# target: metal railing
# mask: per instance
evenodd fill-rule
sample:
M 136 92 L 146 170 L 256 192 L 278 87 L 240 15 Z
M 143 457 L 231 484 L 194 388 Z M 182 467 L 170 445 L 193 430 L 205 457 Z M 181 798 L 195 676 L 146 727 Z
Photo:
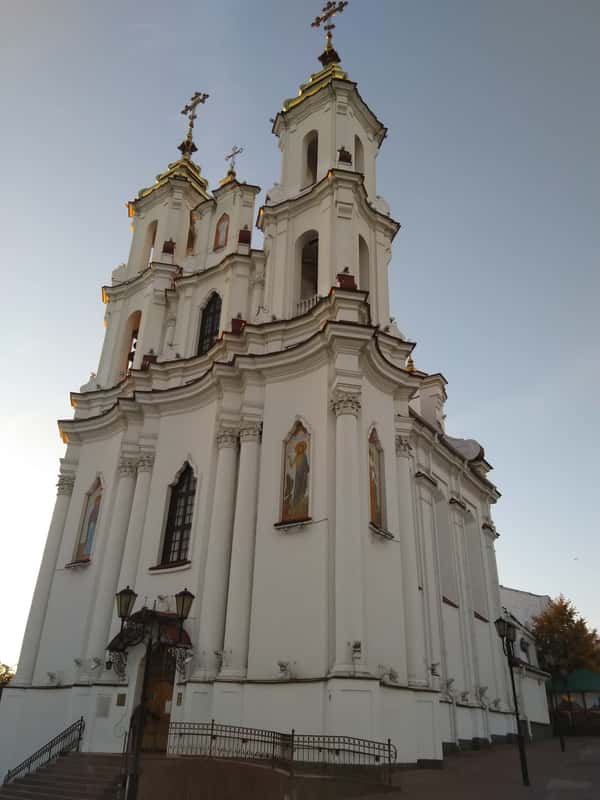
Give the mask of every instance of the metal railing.
M 14 768 L 6 773 L 3 784 L 7 784 L 17 778 L 22 777 L 42 767 L 66 753 L 79 750 L 85 724 L 83 717 L 72 724 Z
M 397 750 L 390 740 L 384 742 L 345 736 L 296 734 L 293 729 L 290 733 L 220 724 L 213 721 L 204 723 L 184 722 L 170 722 L 167 753 L 172 755 L 268 761 L 273 766 L 285 766 L 291 771 L 317 767 L 325 771 L 337 769 L 345 774 L 356 773 L 381 781 L 391 782 L 392 771 L 397 758 Z

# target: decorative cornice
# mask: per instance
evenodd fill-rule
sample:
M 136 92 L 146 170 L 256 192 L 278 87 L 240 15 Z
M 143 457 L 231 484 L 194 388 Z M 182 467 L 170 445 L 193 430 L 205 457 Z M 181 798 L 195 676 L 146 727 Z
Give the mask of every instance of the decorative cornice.
M 137 472 L 138 458 L 121 455 L 119 461 L 118 467 L 119 475 L 122 477 L 135 477 Z
M 452 495 L 448 501 L 450 505 L 456 505 L 466 512 L 468 509 L 467 505 L 464 499 L 457 495 Z
M 395 451 L 397 457 L 409 457 L 413 449 L 408 438 L 400 435 L 396 435 L 395 440 Z
M 217 446 L 219 449 L 226 448 L 233 448 L 237 447 L 238 441 L 238 435 L 236 431 L 230 428 L 220 427 L 216 436 Z
M 151 472 L 153 468 L 155 459 L 154 453 L 149 452 L 145 452 L 140 455 L 137 466 L 138 472 Z
M 415 479 L 422 479 L 430 483 L 432 486 L 437 487 L 437 481 L 429 473 L 422 470 L 418 470 L 415 474 Z
M 240 428 L 239 435 L 241 442 L 260 441 L 262 430 L 262 422 L 244 422 Z
M 71 495 L 73 491 L 75 480 L 75 475 L 60 474 L 58 475 L 57 490 L 57 495 Z
M 333 395 L 330 401 L 330 407 L 337 416 L 348 414 L 358 416 L 361 409 L 360 391 L 354 391 L 350 392 L 341 390 L 336 390 Z

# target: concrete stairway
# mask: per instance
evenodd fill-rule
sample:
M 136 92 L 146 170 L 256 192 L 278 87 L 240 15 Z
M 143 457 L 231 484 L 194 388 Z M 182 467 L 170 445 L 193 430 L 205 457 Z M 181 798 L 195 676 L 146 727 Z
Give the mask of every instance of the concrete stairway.
M 115 800 L 117 796 L 122 762 L 122 758 L 118 755 L 83 753 L 71 753 L 31 774 L 0 788 L 0 800 Z

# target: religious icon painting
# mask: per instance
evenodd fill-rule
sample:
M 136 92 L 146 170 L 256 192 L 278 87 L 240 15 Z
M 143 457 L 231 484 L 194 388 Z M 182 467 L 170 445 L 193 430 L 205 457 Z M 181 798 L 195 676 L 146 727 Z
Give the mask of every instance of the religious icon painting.
M 284 461 L 281 522 L 292 522 L 305 520 L 309 518 L 309 494 L 310 450 L 310 435 L 302 423 L 297 420 L 285 441 L 284 448 Z
M 227 244 L 229 227 L 229 217 L 225 212 L 218 220 L 215 232 L 214 247 L 215 250 L 222 248 Z
M 86 496 L 86 501 L 82 525 L 75 556 L 76 561 L 90 560 L 97 525 L 102 497 L 102 484 L 97 478 Z
M 369 466 L 369 486 L 370 508 L 370 523 L 383 530 L 384 526 L 383 501 L 383 452 L 376 429 L 372 428 L 368 442 Z

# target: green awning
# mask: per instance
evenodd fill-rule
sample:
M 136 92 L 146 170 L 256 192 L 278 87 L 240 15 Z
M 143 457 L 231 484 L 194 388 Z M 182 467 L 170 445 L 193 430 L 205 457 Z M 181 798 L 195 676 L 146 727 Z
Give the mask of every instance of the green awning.
M 551 685 L 551 692 L 559 694 L 570 692 L 576 693 L 589 692 L 600 692 L 600 673 L 584 669 L 579 669 L 570 673 L 567 679 L 566 687 L 561 677 L 554 678 Z

